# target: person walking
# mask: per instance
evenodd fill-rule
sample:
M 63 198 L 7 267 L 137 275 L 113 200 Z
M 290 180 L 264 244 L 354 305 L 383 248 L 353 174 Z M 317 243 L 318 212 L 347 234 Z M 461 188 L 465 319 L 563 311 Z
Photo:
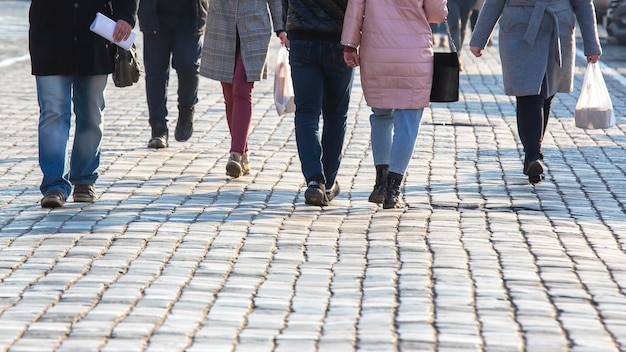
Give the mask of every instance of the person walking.
M 475 5 L 478 0 L 448 0 L 447 4 L 449 13 L 447 19 L 450 31 L 451 38 L 459 56 L 460 68 L 462 72 L 463 66 L 460 58 L 466 34 L 466 30 L 470 17 L 470 15 Z M 451 51 L 452 49 L 452 45 L 450 45 Z
M 282 42 L 286 38 L 282 18 L 281 0 L 211 0 L 208 16 L 208 25 L 205 33 L 200 72 L 202 76 L 221 82 L 227 121 L 231 138 L 230 155 L 226 165 L 226 174 L 234 179 L 250 173 L 248 136 L 252 118 L 252 93 L 255 81 L 267 78 L 268 66 L 268 52 L 270 40 L 272 36 L 272 25 Z
M 305 203 L 311 205 L 326 206 L 339 194 L 340 188 L 336 178 L 341 161 L 346 127 L 347 114 L 354 72 L 343 60 L 343 48 L 340 42 L 344 15 L 349 0 L 283 0 L 286 27 L 290 50 L 290 61 L 295 98 L 295 130 L 297 147 L 302 170 L 307 186 L 305 193 Z M 323 118 L 323 127 L 320 139 L 319 128 L 320 114 Z
M 516 96 L 518 133 L 524 150 L 523 172 L 532 184 L 540 182 L 544 179 L 545 165 L 543 161 L 542 143 L 548 124 L 552 99 L 557 92 L 572 93 L 575 62 L 575 29 L 577 21 L 582 38 L 584 50 L 588 62 L 597 62 L 602 53 L 598 35 L 594 7 L 590 0 L 486 0 L 477 20 L 470 42 L 470 51 L 477 57 L 481 57 L 485 46 L 497 22 L 499 21 L 499 47 L 505 95 Z
M 178 117 L 174 135 L 176 140 L 180 142 L 186 141 L 193 135 L 193 121 L 198 95 L 200 57 L 201 51 L 201 38 L 206 26 L 208 0 L 141 0 L 138 12 L 140 29 L 143 33 L 144 47 L 144 62 L 146 77 L 146 93 L 149 115 L 149 123 L 151 127 L 151 137 L 148 143 L 149 148 L 166 148 L 169 144 L 168 114 L 167 105 L 167 90 L 169 82 L 170 64 L 176 71 L 178 82 Z
M 414 149 L 424 109 L 429 103 L 433 72 L 433 51 L 429 23 L 443 23 L 448 13 L 445 0 L 397 0 L 393 2 L 387 2 L 376 0 L 350 0 L 345 15 L 341 41 L 344 46 L 344 60 L 351 67 L 360 66 L 361 81 L 366 102 L 373 109 L 370 116 L 371 132 L 371 145 L 376 171 L 376 179 L 374 187 L 369 197 L 370 202 L 382 204 L 385 209 L 402 207 L 400 188 Z
M 136 20 L 137 0 L 95 0 L 77 3 L 69 0 L 32 0 L 29 9 L 29 49 L 31 60 L 31 72 L 35 77 L 38 101 L 40 112 L 38 130 L 39 165 L 43 174 L 40 190 L 43 195 L 41 202 L 42 208 L 56 208 L 64 205 L 73 187 L 73 201 L 78 202 L 94 202 L 96 198 L 95 183 L 98 177 L 103 129 L 104 96 L 108 75 L 113 72 L 115 45 L 89 30 L 91 23 L 99 12 L 116 21 L 113 36 L 115 42 L 121 42 L 129 37 Z M 72 106 L 75 116 L 75 134 L 69 162 L 67 148 L 71 129 Z

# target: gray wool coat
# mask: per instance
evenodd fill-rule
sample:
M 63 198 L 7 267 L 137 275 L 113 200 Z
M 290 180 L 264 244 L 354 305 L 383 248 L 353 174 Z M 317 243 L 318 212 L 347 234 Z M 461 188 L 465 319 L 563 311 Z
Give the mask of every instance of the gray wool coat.
M 200 74 L 205 77 L 222 82 L 232 83 L 234 71 L 237 31 L 240 38 L 240 48 L 248 82 L 252 82 L 267 78 L 268 56 L 268 50 L 271 37 L 274 35 L 273 30 L 283 29 L 281 0 L 209 0 L 207 22 L 201 58 Z
M 516 96 L 539 95 L 545 77 L 546 88 L 545 95 L 550 97 L 558 92 L 570 93 L 573 89 L 573 79 L 575 63 L 575 26 L 577 20 L 582 36 L 585 55 L 602 54 L 595 19 L 595 11 L 591 0 L 485 0 L 470 41 L 470 46 L 484 48 L 498 20 L 499 20 L 499 47 L 503 73 L 505 95 Z

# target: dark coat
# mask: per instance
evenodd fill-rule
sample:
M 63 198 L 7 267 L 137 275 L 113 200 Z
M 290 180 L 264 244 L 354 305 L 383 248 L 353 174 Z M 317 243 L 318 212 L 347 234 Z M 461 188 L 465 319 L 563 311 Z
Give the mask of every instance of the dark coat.
M 92 0 L 88 1 L 54 0 L 32 0 L 29 13 L 29 45 L 32 74 L 41 76 L 52 75 L 99 75 L 113 73 L 115 45 L 105 39 L 90 31 L 90 25 L 96 17 L 96 13 L 100 12 L 116 21 L 120 19 L 124 20 L 132 26 L 135 25 L 138 0 Z
M 283 8 L 283 19 L 289 39 L 340 41 L 342 30 L 344 15 L 349 0 L 282 0 Z
M 139 6 L 138 14 L 139 18 L 139 26 L 141 31 L 145 33 L 158 34 L 159 28 L 159 24 L 157 12 L 157 6 L 158 0 L 141 0 Z M 190 2 L 193 4 L 193 25 L 192 27 L 195 35 L 201 35 L 205 32 L 208 4 L 208 0 L 194 0 Z M 183 1 L 181 0 L 168 0 L 171 1 Z

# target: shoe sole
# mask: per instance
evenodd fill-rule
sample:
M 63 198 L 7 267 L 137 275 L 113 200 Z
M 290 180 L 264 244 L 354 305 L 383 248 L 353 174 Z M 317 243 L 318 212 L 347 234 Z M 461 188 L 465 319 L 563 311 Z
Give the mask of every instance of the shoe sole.
M 147 148 L 157 149 L 161 149 L 169 147 L 167 146 L 169 145 L 165 145 L 159 142 L 149 142 L 147 146 L 149 147 Z
M 323 206 L 327 206 L 328 204 L 328 200 L 327 202 L 326 196 L 323 192 L 313 191 L 309 191 L 308 188 L 306 192 L 305 190 L 305 204 L 312 205 Z
M 370 196 L 368 199 L 368 201 L 376 204 L 380 204 L 384 202 L 384 195 L 378 196 L 379 195 L 375 196 L 371 195 Z
M 175 140 L 179 142 L 185 142 L 189 140 L 193 134 L 193 130 L 187 135 L 182 135 L 182 133 L 180 132 L 175 132 Z
M 91 198 L 93 197 L 84 196 L 86 197 L 80 196 L 74 196 L 73 199 L 74 202 L 85 203 L 94 203 L 95 201 L 95 197 Z
M 226 175 L 234 178 L 238 178 L 244 174 L 242 167 L 237 163 L 233 162 L 228 162 L 226 165 Z
M 544 176 L 543 175 L 544 169 L 540 162 L 536 161 L 532 161 L 528 166 L 525 173 L 528 175 L 529 182 L 534 184 L 535 183 L 539 183 L 543 180 Z
M 43 200 L 41 203 L 41 207 L 44 208 L 49 208 L 49 209 L 62 207 L 65 203 L 65 202 L 55 199 L 49 199 L 47 200 Z

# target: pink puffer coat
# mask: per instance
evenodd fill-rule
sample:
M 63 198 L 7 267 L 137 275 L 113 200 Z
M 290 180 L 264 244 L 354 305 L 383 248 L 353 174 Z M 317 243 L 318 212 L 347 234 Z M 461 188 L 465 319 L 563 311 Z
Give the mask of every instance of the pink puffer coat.
M 349 0 L 343 24 L 342 43 L 348 43 L 359 46 L 361 81 L 366 101 L 369 106 L 377 108 L 406 109 L 418 109 L 428 106 L 432 82 L 433 64 L 433 53 L 429 23 L 442 23 L 447 15 L 447 0 Z

